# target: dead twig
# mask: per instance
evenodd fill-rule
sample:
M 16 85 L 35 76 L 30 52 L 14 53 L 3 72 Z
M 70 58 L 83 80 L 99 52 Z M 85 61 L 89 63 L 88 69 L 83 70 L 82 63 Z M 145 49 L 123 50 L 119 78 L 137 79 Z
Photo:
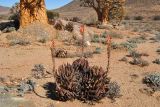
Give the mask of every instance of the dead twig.
M 107 41 L 107 55 L 108 61 L 107 68 L 107 72 L 109 72 L 110 67 L 110 63 L 111 51 L 111 39 L 112 39 L 110 35 L 108 35 L 106 39 Z

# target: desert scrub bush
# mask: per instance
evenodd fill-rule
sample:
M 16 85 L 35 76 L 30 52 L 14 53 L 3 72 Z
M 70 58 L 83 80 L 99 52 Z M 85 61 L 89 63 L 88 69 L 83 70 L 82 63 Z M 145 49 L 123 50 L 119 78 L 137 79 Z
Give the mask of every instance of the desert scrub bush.
M 139 53 L 138 51 L 134 50 L 130 50 L 129 53 L 130 54 L 126 56 L 136 58 L 141 58 L 143 56 L 147 56 L 145 57 L 150 56 L 146 53 Z
M 131 50 L 129 55 L 128 56 L 128 57 L 132 57 L 132 61 L 128 62 L 133 65 L 137 65 L 142 67 L 147 66 L 149 66 L 149 63 L 145 60 L 144 60 L 140 57 L 144 56 L 148 56 L 148 54 L 144 53 L 140 53 L 135 50 Z
M 102 69 L 101 67 L 95 66 L 89 66 L 89 62 L 85 59 L 83 58 L 81 58 L 76 60 L 71 64 L 66 64 L 59 67 L 55 74 L 57 89 L 58 94 L 61 99 L 65 100 L 78 99 L 85 102 L 97 102 L 103 98 L 107 96 L 112 99 L 113 99 L 119 96 L 120 90 L 119 86 L 117 84 L 113 83 L 110 84 L 110 80 L 107 76 L 107 72 Z
M 91 37 L 91 42 L 98 43 L 100 42 L 100 36 L 98 34 L 94 34 L 92 38 Z
M 133 43 L 126 42 L 122 42 L 121 44 L 120 42 L 120 47 L 125 48 L 123 49 L 131 50 L 137 47 L 137 44 Z
M 37 78 L 35 79 L 40 79 L 44 77 L 45 75 L 45 71 L 46 71 L 43 65 L 41 64 L 37 64 L 33 66 L 35 67 L 32 69 L 32 77 Z
M 160 58 L 159 60 L 158 58 L 154 60 L 153 63 L 160 65 Z
M 48 11 L 49 10 L 46 11 L 48 19 L 50 20 L 59 18 L 59 13 L 58 12 Z
M 62 30 L 64 26 L 63 25 L 61 20 L 56 20 L 54 26 L 54 28 L 58 30 Z
M 37 41 L 41 43 L 46 43 L 47 42 L 47 38 L 43 37 L 44 38 L 38 38 L 38 40 Z
M 160 49 L 157 49 L 156 51 L 159 55 L 160 53 Z
M 121 96 L 120 93 L 120 86 L 115 82 L 111 82 L 110 84 L 109 82 L 108 89 L 109 89 L 107 93 L 107 97 L 113 100 L 114 101 L 116 100 L 114 99 Z
M 125 20 L 130 20 L 130 17 L 129 16 L 125 16 L 124 19 Z
M 96 54 L 101 54 L 102 50 L 100 47 L 97 47 L 93 53 Z
M 140 58 L 142 56 L 140 52 L 139 54 L 139 52 L 135 50 L 132 50 L 130 51 L 128 56 L 131 57 L 136 58 Z
M 138 44 L 146 42 L 146 40 L 147 40 L 145 36 L 139 36 L 141 37 L 132 38 L 128 40 L 126 40 L 130 43 L 134 43 Z
M 69 20 L 75 22 L 80 22 L 82 20 L 78 17 L 74 17 Z
M 153 17 L 153 20 L 157 21 L 160 20 L 160 15 L 157 15 Z
M 74 23 L 70 22 L 69 23 L 68 22 L 64 28 L 66 30 L 70 32 L 72 32 L 74 29 L 73 24 Z
M 85 24 L 89 26 L 97 26 L 99 23 L 95 17 L 90 17 L 90 18 L 83 22 Z
M 143 83 L 150 87 L 151 88 L 155 91 L 160 91 L 160 74 L 158 71 L 157 73 L 153 73 L 149 74 L 143 78 Z
M 120 45 L 118 43 L 112 42 L 111 44 L 111 48 L 114 49 L 120 49 Z
M 105 31 L 100 35 L 102 38 L 106 38 L 107 34 L 107 32 Z
M 160 42 L 160 33 L 155 36 L 155 40 L 158 42 Z
M 30 41 L 29 41 L 25 39 L 19 38 L 15 38 L 17 39 L 10 40 L 9 46 L 10 45 L 11 46 L 20 45 L 25 46 L 30 44 Z
M 113 38 L 123 39 L 123 35 L 117 32 L 113 31 L 109 32 L 109 35 Z
M 111 47 L 113 49 L 121 49 L 132 50 L 138 46 L 134 43 L 124 42 L 117 44 L 119 43 L 112 42 Z
M 135 15 L 134 20 L 143 20 L 143 16 L 136 16 Z
M 137 65 L 141 67 L 149 66 L 149 65 L 148 61 L 144 60 L 141 58 L 133 58 L 133 60 L 129 62 L 129 63 L 133 65 Z

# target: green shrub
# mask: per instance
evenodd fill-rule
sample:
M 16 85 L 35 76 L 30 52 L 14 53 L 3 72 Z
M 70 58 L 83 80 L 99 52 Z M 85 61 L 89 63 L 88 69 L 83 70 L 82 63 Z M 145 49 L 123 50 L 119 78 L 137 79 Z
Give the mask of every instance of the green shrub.
M 16 29 L 18 29 L 20 25 L 19 19 L 20 21 L 19 13 L 15 13 L 11 15 L 11 17 L 10 15 L 8 19 L 11 20 L 15 21 L 14 22 L 14 25 Z
M 46 14 L 47 12 L 47 16 L 49 20 L 51 19 L 55 19 L 59 17 L 59 13 L 51 11 L 47 11 Z

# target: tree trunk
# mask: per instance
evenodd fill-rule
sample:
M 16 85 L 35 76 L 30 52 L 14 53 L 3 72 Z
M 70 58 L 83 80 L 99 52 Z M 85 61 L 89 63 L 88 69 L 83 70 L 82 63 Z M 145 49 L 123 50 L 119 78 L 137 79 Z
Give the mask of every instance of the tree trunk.
M 48 22 L 46 13 L 45 2 L 44 0 L 20 0 L 20 27 L 23 27 L 28 25 L 33 22 L 37 21 L 41 23 L 47 24 Z
M 101 10 L 103 11 L 97 10 L 96 11 L 98 17 L 98 21 L 102 23 L 103 24 L 107 24 L 108 22 L 108 9 L 104 8 L 104 9 Z
M 103 8 L 102 11 L 102 24 L 107 24 L 109 20 L 108 13 L 108 8 Z

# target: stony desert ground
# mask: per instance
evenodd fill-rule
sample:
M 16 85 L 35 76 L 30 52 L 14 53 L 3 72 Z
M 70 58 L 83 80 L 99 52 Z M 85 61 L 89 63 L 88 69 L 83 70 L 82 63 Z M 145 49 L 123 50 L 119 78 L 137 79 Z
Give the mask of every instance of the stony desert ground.
M 121 97 L 117 98 L 115 102 L 113 102 L 107 98 L 105 98 L 100 102 L 94 105 L 90 105 L 76 100 L 72 101 L 63 102 L 54 100 L 51 98 L 43 98 L 38 96 L 33 92 L 25 94 L 24 98 L 31 101 L 38 107 L 54 107 L 49 104 L 53 104 L 56 107 L 86 107 L 90 106 L 97 107 L 152 107 L 159 107 L 160 103 L 160 92 L 156 92 L 151 95 L 150 90 L 146 85 L 142 83 L 142 80 L 147 74 L 160 71 L 159 65 L 151 62 L 160 56 L 156 51 L 156 50 L 160 48 L 159 42 L 155 42 L 149 38 L 154 38 L 158 32 L 157 30 L 146 31 L 146 32 L 139 30 L 146 28 L 144 24 L 140 22 L 136 25 L 143 28 L 139 29 L 134 25 L 135 29 L 137 29 L 140 31 L 135 31 L 131 25 L 129 30 L 124 27 L 115 30 L 108 28 L 107 31 L 108 33 L 110 31 L 119 32 L 118 34 L 123 36 L 123 38 L 112 38 L 112 42 L 119 43 L 127 40 L 133 38 L 141 36 L 145 36 L 146 41 L 144 43 L 138 44 L 138 47 L 134 49 L 139 52 L 149 54 L 143 57 L 149 64 L 149 66 L 139 67 L 141 66 L 133 65 L 127 63 L 132 59 L 127 56 L 128 62 L 118 61 L 130 53 L 125 49 L 112 49 L 111 54 L 111 64 L 110 71 L 108 74 L 112 81 L 117 81 L 121 88 Z M 35 64 L 43 64 L 48 71 L 52 73 L 52 61 L 50 49 L 50 40 L 45 43 L 34 42 L 26 46 L 17 45 L 11 46 L 7 43 L 6 39 L 3 39 L 8 35 L 14 32 L 10 33 L 1 33 L 0 38 L 0 77 L 7 78 L 17 78 L 22 79 L 26 78 L 31 77 L 31 70 Z M 90 65 L 95 65 L 102 66 L 105 70 L 107 63 L 107 46 L 100 43 L 92 43 L 91 41 L 91 46 L 85 47 L 85 51 L 93 50 L 97 47 L 100 47 L 102 49 L 101 54 L 94 54 L 92 58 L 88 58 Z M 35 79 L 37 86 L 35 90 L 38 94 L 44 97 L 47 97 L 46 94 L 48 90 L 42 87 L 46 84 L 54 83 L 54 77 L 49 77 L 51 78 Z M 79 46 L 71 45 L 65 45 L 59 38 L 55 38 L 55 43 L 57 48 L 63 48 L 69 52 L 71 51 L 80 52 Z M 56 58 L 56 69 L 60 65 L 64 63 L 72 63 L 77 57 L 73 58 Z M 92 27 L 85 27 L 88 29 L 98 34 L 105 31 L 105 29 L 99 29 Z M 11 82 L 6 79 L 5 83 L 9 84 Z M 4 86 L 4 83 L 0 83 L 0 85 Z M 153 23 L 152 27 L 155 27 Z M 160 22 L 157 21 L 156 24 Z M 25 107 L 30 107 L 29 105 Z
M 85 45 L 84 52 L 89 53 L 86 58 L 91 66 L 94 65 L 101 66 L 105 70 L 108 63 L 108 57 L 106 41 L 106 35 L 112 36 L 110 64 L 110 69 L 107 76 L 110 77 L 112 82 L 117 82 L 120 87 L 120 97 L 115 99 L 114 101 L 106 97 L 99 102 L 94 103 L 93 105 L 77 100 L 63 102 L 56 99 L 54 95 L 55 87 L 55 79 L 52 72 L 53 66 L 50 47 L 51 47 L 51 41 L 54 40 L 56 50 L 57 49 L 63 49 L 68 53 L 81 54 L 81 43 L 82 37 L 79 33 L 79 29 L 82 23 L 65 20 L 66 17 L 71 18 L 77 16 L 83 21 L 89 20 L 94 21 L 94 16 L 96 15 L 93 9 L 78 6 L 80 1 L 74 1 L 65 6 L 55 10 L 52 10 L 60 13 L 60 20 L 65 27 L 68 22 L 73 23 L 73 31 L 71 32 L 64 30 L 56 30 L 53 25 L 42 25 L 38 23 L 35 23 L 25 28 L 16 29 L 12 27 L 13 22 L 8 22 L 8 20 L 0 20 L 0 107 L 160 107 L 160 91 L 153 91 L 152 87 L 147 86 L 143 81 L 143 80 L 147 75 L 159 72 L 159 78 L 154 78 L 156 83 L 155 85 L 159 84 L 158 88 L 160 88 L 160 24 L 160 10 L 157 0 L 147 0 L 129 0 L 126 4 L 126 12 L 125 17 L 121 24 L 115 28 L 110 24 L 97 28 L 97 26 L 89 26 L 85 25 L 85 42 L 89 41 L 91 45 Z M 20 90 L 17 91 L 17 85 L 26 80 L 32 80 L 36 82 L 35 90 L 25 92 L 23 96 L 18 96 Z M 43 65 L 48 76 L 38 79 L 33 76 L 33 67 L 38 64 Z M 61 65 L 67 63 L 71 63 L 80 57 L 70 55 L 70 57 L 64 58 L 60 58 L 56 57 L 55 61 L 56 69 Z M 5 22 L 10 27 L 3 26 Z M 25 89 L 29 87 L 21 87 Z

